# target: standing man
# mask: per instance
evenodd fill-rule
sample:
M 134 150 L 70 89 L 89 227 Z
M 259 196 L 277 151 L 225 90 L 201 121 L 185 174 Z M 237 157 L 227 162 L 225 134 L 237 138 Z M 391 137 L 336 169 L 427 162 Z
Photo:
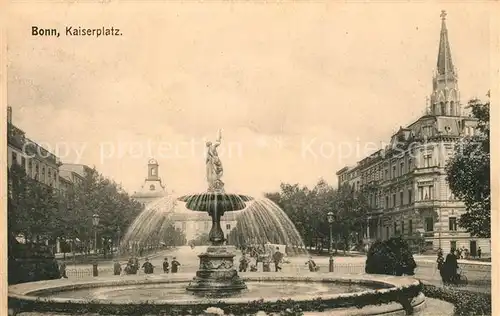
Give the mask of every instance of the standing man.
M 61 278 L 66 278 L 66 279 L 68 278 L 66 272 L 66 265 L 64 261 L 62 261 L 59 267 L 59 271 L 60 271 Z
M 144 264 L 142 266 L 143 270 L 144 268 L 144 273 L 147 274 L 153 274 L 153 270 L 154 268 L 152 264 L 150 263 L 148 258 L 146 258 Z
M 181 264 L 176 259 L 176 257 L 173 257 L 171 264 L 171 271 L 172 273 L 176 273 L 178 272 L 178 268 Z
M 115 260 L 114 265 L 114 275 L 120 275 L 122 271 L 121 265 L 120 264 L 118 260 Z
M 481 255 L 482 251 L 480 246 L 477 251 L 478 258 L 481 259 Z
M 163 269 L 164 273 L 167 273 L 168 275 L 169 271 L 169 264 L 168 259 L 169 258 L 165 257 L 163 263 Z
M 283 259 L 283 254 L 279 251 L 279 247 L 276 247 L 276 251 L 273 255 L 272 257 L 275 265 L 275 272 L 281 271 L 281 266 L 280 266 Z

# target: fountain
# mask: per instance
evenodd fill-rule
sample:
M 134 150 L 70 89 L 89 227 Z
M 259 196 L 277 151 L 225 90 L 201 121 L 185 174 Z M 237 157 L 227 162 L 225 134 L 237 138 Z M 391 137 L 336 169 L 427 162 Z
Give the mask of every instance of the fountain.
M 178 199 L 186 203 L 186 208 L 196 211 L 207 212 L 212 219 L 212 226 L 209 235 L 209 239 L 212 245 L 208 247 L 206 252 L 199 255 L 200 262 L 199 268 L 193 281 L 188 285 L 187 290 L 205 296 L 224 296 L 229 295 L 247 288 L 246 284 L 238 275 L 233 262 L 235 255 L 228 246 L 224 246 L 225 239 L 224 234 L 220 226 L 221 217 L 227 212 L 242 210 L 246 207 L 245 202 L 253 199 L 248 196 L 226 193 L 224 189 L 224 184 L 221 179 L 223 172 L 223 167 L 217 152 L 217 148 L 220 144 L 221 140 L 221 133 L 219 129 L 219 137 L 215 143 L 207 142 L 207 150 L 206 167 L 207 173 L 208 189 L 206 193 L 184 196 Z

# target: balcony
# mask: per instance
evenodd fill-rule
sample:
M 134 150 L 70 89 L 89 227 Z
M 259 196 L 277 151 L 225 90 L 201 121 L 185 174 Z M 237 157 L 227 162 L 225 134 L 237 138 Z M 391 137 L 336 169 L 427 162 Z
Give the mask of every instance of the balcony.
M 414 207 L 415 209 L 424 208 L 431 208 L 439 206 L 438 203 L 438 201 L 432 200 L 421 200 L 419 201 L 415 201 L 414 203 Z
M 420 175 L 434 173 L 440 173 L 442 169 L 441 167 L 437 166 L 430 166 L 432 167 L 427 167 L 415 168 L 414 170 L 414 174 L 416 175 Z

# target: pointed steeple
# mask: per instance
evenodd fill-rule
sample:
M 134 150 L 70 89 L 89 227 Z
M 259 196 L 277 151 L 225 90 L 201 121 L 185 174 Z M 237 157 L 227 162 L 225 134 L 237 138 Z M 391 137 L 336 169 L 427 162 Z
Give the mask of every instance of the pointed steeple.
M 442 22 L 441 27 L 439 49 L 437 63 L 437 71 L 439 75 L 444 75 L 450 73 L 455 73 L 455 70 L 452 61 L 451 51 L 448 38 L 448 33 L 446 25 L 446 11 L 442 10 L 440 15 Z
M 431 95 L 431 111 L 431 115 L 442 116 L 461 116 L 461 111 L 460 96 L 458 86 L 457 74 L 452 61 L 451 51 L 448 36 L 448 31 L 446 25 L 446 11 L 442 10 L 440 15 L 441 19 L 441 25 L 440 38 L 437 62 L 437 68 L 433 80 L 433 91 Z

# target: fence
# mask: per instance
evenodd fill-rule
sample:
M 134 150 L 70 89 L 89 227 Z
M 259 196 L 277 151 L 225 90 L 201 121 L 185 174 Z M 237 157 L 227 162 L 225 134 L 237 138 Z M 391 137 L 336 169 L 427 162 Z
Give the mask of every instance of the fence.
M 73 269 L 75 268 L 71 269 L 66 269 L 66 274 L 68 278 L 77 279 L 93 277 L 93 268 L 79 268 Z M 99 276 L 104 275 L 112 275 L 113 273 L 113 268 L 98 268 L 98 274 Z

